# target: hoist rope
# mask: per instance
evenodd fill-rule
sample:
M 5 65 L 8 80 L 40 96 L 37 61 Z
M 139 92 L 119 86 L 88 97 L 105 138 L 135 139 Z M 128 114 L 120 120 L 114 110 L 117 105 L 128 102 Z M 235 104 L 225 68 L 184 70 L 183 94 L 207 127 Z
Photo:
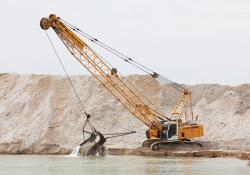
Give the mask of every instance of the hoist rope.
M 71 79 L 70 78 L 68 73 L 57 51 L 52 41 L 47 32 L 46 30 L 45 33 L 50 43 L 61 66 L 74 92 L 76 99 L 77 97 L 78 102 L 81 106 L 82 111 L 83 111 L 86 116 L 86 119 L 82 127 L 84 129 L 82 130 L 83 136 L 83 140 L 86 141 L 84 132 L 85 133 L 91 134 L 91 132 L 85 130 L 85 128 L 87 124 L 88 123 L 93 134 L 93 132 L 95 133 L 96 131 L 94 127 L 89 120 L 90 116 L 91 115 L 87 113 L 86 109 L 85 109 L 78 93 L 77 92 L 75 87 Z M 102 135 L 109 135 L 106 139 L 117 137 L 119 137 L 131 134 L 136 133 L 136 131 L 132 131 L 128 132 L 121 133 L 105 134 Z
M 55 52 L 57 58 L 66 76 L 71 86 L 78 101 L 78 102 L 81 106 L 81 108 L 85 115 L 88 117 L 88 115 L 89 115 L 84 107 L 79 95 L 78 94 L 74 85 L 68 74 L 66 69 L 56 49 L 52 41 L 47 32 L 46 30 L 45 33 L 52 47 L 54 52 Z
M 164 83 L 168 84 L 178 90 L 181 91 L 185 90 L 186 88 L 175 82 L 161 75 L 160 75 L 151 69 L 143 65 L 131 58 L 113 48 L 109 46 L 103 42 L 85 32 L 78 28 L 66 21 L 60 18 L 60 20 L 64 23 L 74 31 L 78 33 L 86 38 L 92 42 L 98 45 L 104 49 L 108 51 L 124 61 L 128 63 L 146 73 L 150 75 L 155 78 L 154 76 L 158 77 L 159 76 L 161 77 L 157 78 L 160 82 L 164 82 Z
M 152 76 L 153 74 L 157 74 L 156 73 L 140 64 L 130 58 L 107 45 L 95 38 L 91 36 L 85 32 L 78 28 L 74 26 L 68 22 L 60 18 L 60 19 L 65 25 L 86 38 L 91 41 L 108 51 L 113 54 L 127 62 L 139 69 Z M 131 82 L 126 79 L 125 80 L 126 82 L 130 84 L 130 86 L 134 88 L 153 108 L 154 111 L 164 116 L 163 112 L 157 112 L 160 111 L 151 101 L 136 88 Z M 151 73 L 140 67 L 137 65 L 138 64 L 141 66 L 142 66 L 152 72 L 154 73 Z M 101 57 L 104 60 L 112 67 L 108 61 Z M 128 60 L 136 62 L 135 63 L 137 63 L 135 64 Z M 99 53 L 98 56 L 100 56 Z M 120 71 L 119 74 L 121 74 Z M 127 58 L 122 58 L 125 57 Z M 157 117 L 159 118 L 158 115 Z M 162 119 L 161 117 L 160 119 Z M 99 44 L 100 43 L 102 44 Z M 120 56 L 121 55 L 123 56 Z
M 140 64 L 127 56 L 116 50 L 106 44 L 95 38 L 78 28 L 66 21 L 60 18 L 61 21 L 63 22 L 74 31 L 80 34 L 94 43 L 105 49 L 111 53 L 115 55 L 123 60 L 128 63 L 134 66 L 148 74 L 153 75 L 151 74 L 154 73 L 155 72 L 146 67 L 141 64 Z M 149 73 L 151 72 L 152 72 L 153 73 Z M 132 63 L 133 62 L 135 63 Z

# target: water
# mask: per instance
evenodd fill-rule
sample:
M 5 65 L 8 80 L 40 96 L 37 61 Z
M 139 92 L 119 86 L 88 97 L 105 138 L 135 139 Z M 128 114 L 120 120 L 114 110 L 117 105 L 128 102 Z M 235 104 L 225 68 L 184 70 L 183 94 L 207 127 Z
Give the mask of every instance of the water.
M 6 156 L 1 154 L 0 159 L 0 175 L 112 175 L 110 174 L 119 175 L 125 175 L 129 174 L 136 175 L 198 175 L 250 175 L 250 168 L 247 164 L 247 161 L 243 161 L 235 159 L 210 158 L 186 158 L 182 159 L 178 158 L 167 158 L 147 157 L 125 156 L 88 157 L 78 157 L 56 156 L 36 156 L 10 155 Z

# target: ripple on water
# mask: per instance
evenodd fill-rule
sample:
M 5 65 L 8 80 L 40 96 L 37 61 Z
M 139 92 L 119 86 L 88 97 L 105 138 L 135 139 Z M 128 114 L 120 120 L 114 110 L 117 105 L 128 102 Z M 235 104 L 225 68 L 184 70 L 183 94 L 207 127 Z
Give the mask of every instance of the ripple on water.
M 153 174 L 164 175 L 215 175 L 234 175 L 238 174 L 243 175 L 250 175 L 250 167 L 246 165 L 249 162 L 236 159 L 210 158 L 168 158 L 164 157 L 160 158 L 156 157 L 123 156 L 88 157 L 50 156 L 38 156 L 16 155 L 0 155 L 0 174 L 3 175 L 7 174 L 16 175 L 53 175 L 65 175 L 69 174 L 80 175 L 86 174 L 87 175 L 111 175 L 109 174 L 122 175 L 132 174 L 135 175 L 149 175 Z

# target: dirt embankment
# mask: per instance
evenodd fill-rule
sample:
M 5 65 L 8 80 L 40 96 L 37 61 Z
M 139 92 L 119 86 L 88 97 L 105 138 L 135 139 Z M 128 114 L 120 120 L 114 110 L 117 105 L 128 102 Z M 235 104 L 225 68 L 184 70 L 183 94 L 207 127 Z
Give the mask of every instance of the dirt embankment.
M 82 141 L 82 126 L 84 119 L 70 84 L 64 76 L 42 75 L 32 75 L 0 74 L 0 153 L 54 154 L 64 154 L 68 153 Z M 193 93 L 193 103 L 194 113 L 199 114 L 199 120 L 205 127 L 205 135 L 201 140 L 210 144 L 211 149 L 236 150 L 250 150 L 250 85 L 246 84 L 237 87 L 214 85 L 200 85 L 188 86 Z M 73 76 L 72 80 L 87 110 L 92 116 L 92 124 L 103 133 L 110 133 L 134 130 L 138 131 L 138 133 L 119 138 L 107 140 L 106 147 L 121 148 L 134 148 L 140 146 L 145 138 L 144 132 L 146 127 L 134 117 L 91 76 Z M 169 112 L 172 104 L 171 101 L 177 97 L 176 92 L 169 86 L 158 83 L 146 76 L 134 75 L 127 77 L 132 83 L 147 95 L 158 108 L 165 112 Z

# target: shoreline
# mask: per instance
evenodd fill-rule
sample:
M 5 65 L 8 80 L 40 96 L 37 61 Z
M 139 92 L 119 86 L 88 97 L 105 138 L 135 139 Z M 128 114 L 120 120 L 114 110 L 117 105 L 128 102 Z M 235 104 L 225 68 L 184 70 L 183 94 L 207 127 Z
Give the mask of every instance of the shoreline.
M 128 148 L 107 148 L 106 150 L 106 154 L 109 155 L 117 155 L 121 156 L 126 155 L 145 156 L 165 157 L 202 157 L 211 158 L 220 157 L 225 158 L 223 157 L 234 158 L 232 157 L 237 158 L 244 160 L 250 160 L 250 151 L 244 150 L 209 150 L 189 151 L 174 151 L 166 150 L 152 151 L 148 149 L 142 148 L 126 149 Z
M 141 156 L 162 157 L 167 157 L 188 158 L 235 158 L 237 159 L 249 161 L 247 165 L 250 166 L 250 150 L 208 150 L 210 149 L 204 150 L 193 151 L 173 150 L 164 150 L 152 151 L 148 148 L 141 148 L 143 147 L 135 148 L 114 148 L 108 147 L 110 148 L 105 148 L 105 155 L 122 156 Z M 71 149 L 63 148 L 58 145 L 51 145 L 47 148 L 45 145 L 39 148 L 38 150 L 37 148 L 32 150 L 31 149 L 15 150 L 11 149 L 3 151 L 0 151 L 0 155 L 66 155 L 64 156 L 70 155 L 73 150 L 74 149 Z
M 218 157 L 227 158 L 237 158 L 243 160 L 250 160 L 250 150 L 221 150 L 223 149 L 218 150 L 214 149 L 214 150 L 210 149 L 196 150 L 164 150 L 152 151 L 148 148 L 139 147 L 137 148 L 118 148 L 106 147 L 105 150 L 105 154 L 108 155 L 124 156 L 129 155 L 140 156 L 144 156 L 167 157 L 199 157 L 214 158 Z M 31 148 L 19 149 L 14 149 L 10 147 L 7 148 L 9 149 L 3 149 L 0 151 L 0 155 L 68 155 L 74 150 L 72 149 L 65 148 L 58 146 L 60 145 L 52 144 L 48 144 L 40 146 L 39 147 L 35 146 Z

